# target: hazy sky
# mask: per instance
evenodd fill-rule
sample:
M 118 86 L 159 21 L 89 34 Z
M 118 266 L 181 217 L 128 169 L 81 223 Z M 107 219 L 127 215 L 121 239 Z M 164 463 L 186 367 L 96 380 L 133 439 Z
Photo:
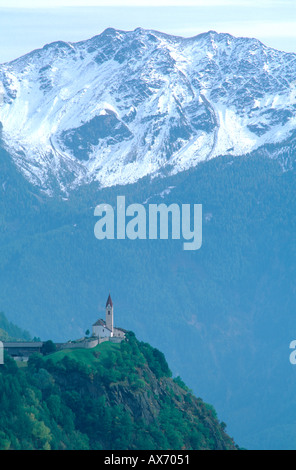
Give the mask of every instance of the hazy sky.
M 5 7 L 22 8 L 45 8 L 50 7 L 54 8 L 60 6 L 139 6 L 139 0 L 42 0 L 42 4 L 39 0 L 1 0 L 1 6 Z M 236 5 L 239 3 L 240 6 L 245 5 L 249 6 L 253 5 L 257 6 L 264 6 L 279 5 L 294 3 L 290 0 L 225 0 L 141 0 L 141 5 L 152 6 L 196 6 L 221 5 Z
M 154 29 L 172 34 L 188 37 L 210 30 L 215 30 L 219 32 L 227 32 L 236 36 L 256 37 L 269 46 L 290 52 L 296 52 L 296 0 L 182 0 L 110 0 L 0 0 L 0 63 L 13 59 L 53 41 L 60 40 L 73 42 L 89 38 L 100 33 L 108 27 L 112 27 L 124 30 L 132 30 L 140 26 L 149 29 Z

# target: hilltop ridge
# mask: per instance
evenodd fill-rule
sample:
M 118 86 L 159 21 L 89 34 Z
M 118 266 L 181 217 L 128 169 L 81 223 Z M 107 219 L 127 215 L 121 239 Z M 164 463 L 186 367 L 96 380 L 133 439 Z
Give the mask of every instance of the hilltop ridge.
M 37 355 L 31 357 L 27 368 L 18 369 L 15 363 L 10 357 L 6 357 L 5 365 L 0 369 L 0 392 L 6 405 L 0 412 L 2 427 L 0 434 L 0 449 L 86 449 L 133 450 L 144 449 L 148 450 L 173 449 L 236 449 L 234 442 L 225 432 L 225 424 L 219 422 L 213 408 L 191 394 L 180 378 L 172 379 L 170 370 L 163 354 L 146 343 L 139 342 L 131 331 L 127 335 L 127 341 L 117 344 L 106 342 L 91 350 L 72 350 L 55 352 L 45 357 Z M 9 384 L 14 386 L 14 394 L 8 394 Z

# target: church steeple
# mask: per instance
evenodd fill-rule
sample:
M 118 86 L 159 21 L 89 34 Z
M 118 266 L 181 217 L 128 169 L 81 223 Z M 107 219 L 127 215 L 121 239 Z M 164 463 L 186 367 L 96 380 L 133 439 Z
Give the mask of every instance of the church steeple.
M 109 304 L 112 308 L 113 307 L 113 303 L 110 295 L 110 292 L 106 303 L 106 308 Z
M 110 294 L 110 292 L 106 303 L 106 327 L 109 328 L 109 331 L 110 329 L 113 335 L 113 303 Z

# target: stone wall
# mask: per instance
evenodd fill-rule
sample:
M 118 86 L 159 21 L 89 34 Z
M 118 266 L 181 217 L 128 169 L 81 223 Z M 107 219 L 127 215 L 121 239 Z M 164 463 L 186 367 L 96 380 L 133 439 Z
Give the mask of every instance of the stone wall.
M 110 337 L 101 337 L 99 338 L 98 339 L 98 344 L 101 344 L 102 343 L 110 340 Z
M 110 337 L 109 340 L 110 341 L 114 343 L 120 343 L 125 339 L 122 337 Z
M 74 342 L 60 343 L 55 343 L 57 350 L 68 349 L 89 349 L 93 348 L 99 344 L 99 341 L 96 337 L 96 339 L 81 341 Z

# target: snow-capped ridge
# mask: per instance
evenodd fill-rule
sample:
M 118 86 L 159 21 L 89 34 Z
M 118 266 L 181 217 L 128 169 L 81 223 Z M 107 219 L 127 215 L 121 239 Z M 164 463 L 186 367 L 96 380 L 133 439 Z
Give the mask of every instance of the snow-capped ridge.
M 129 32 L 108 28 L 100 34 L 88 40 L 75 43 L 56 41 L 0 67 L 0 121 L 2 125 L 2 138 L 16 165 L 35 184 L 50 192 L 54 179 L 63 191 L 96 180 L 103 186 L 132 183 L 144 176 L 156 174 L 164 170 L 174 173 L 193 167 L 200 162 L 223 155 L 245 155 L 265 146 L 276 145 L 289 139 L 296 127 L 296 55 L 274 50 L 251 38 L 237 38 L 228 34 L 211 31 L 189 38 L 184 38 L 141 28 Z

